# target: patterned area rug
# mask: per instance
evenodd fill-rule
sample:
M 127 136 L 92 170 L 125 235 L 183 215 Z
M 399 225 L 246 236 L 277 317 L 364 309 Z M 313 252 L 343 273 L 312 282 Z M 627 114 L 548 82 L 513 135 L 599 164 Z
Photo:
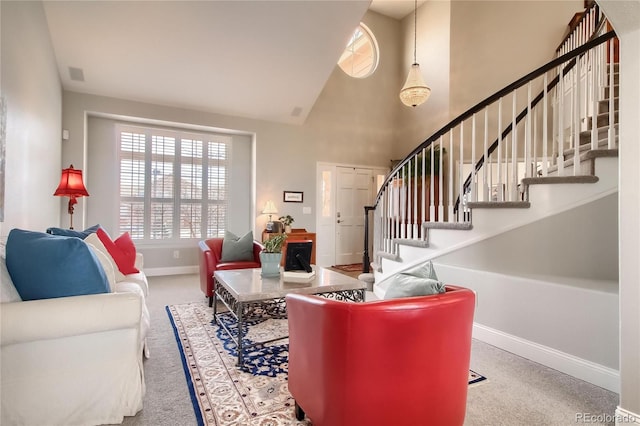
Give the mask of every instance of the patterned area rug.
M 296 421 L 294 413 L 294 401 L 288 391 L 287 380 L 288 343 L 286 339 L 254 347 L 247 355 L 242 369 L 236 368 L 237 354 L 235 345 L 224 331 L 212 323 L 212 310 L 205 302 L 166 306 L 166 309 L 173 326 L 194 408 L 199 425 L 307 426 L 312 424 L 307 421 Z M 282 319 L 269 319 L 249 324 L 245 334 L 247 343 L 266 340 L 287 334 L 287 321 Z M 486 378 L 470 370 L 469 385 L 477 384 Z M 222 320 L 233 329 L 237 325 L 231 316 L 223 316 Z

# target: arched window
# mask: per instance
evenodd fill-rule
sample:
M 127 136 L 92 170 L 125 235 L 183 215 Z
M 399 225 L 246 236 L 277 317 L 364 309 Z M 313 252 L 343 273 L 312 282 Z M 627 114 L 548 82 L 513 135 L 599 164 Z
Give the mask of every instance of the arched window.
M 338 62 L 341 69 L 348 75 L 355 78 L 365 78 L 373 74 L 377 68 L 379 53 L 377 42 L 368 27 L 361 23 L 353 34 Z

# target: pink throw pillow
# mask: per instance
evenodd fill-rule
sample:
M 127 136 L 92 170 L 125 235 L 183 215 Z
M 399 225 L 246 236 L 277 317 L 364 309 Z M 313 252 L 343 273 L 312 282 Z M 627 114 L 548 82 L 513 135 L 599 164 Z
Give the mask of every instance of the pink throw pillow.
M 126 275 L 140 272 L 136 267 L 135 269 L 136 250 L 135 246 L 127 231 L 114 241 L 112 241 L 108 234 L 100 227 L 96 233 L 98 237 L 105 247 L 115 262 L 120 272 Z

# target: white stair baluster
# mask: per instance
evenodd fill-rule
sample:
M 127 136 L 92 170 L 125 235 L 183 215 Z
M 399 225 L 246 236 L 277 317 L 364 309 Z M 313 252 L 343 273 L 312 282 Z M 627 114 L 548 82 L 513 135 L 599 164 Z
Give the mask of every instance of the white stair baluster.
M 469 197 L 469 201 L 476 201 L 476 194 L 477 190 L 476 185 L 476 127 L 476 114 L 474 113 L 472 117 L 472 124 L 471 147 L 472 150 L 471 155 L 471 163 L 472 167 Z
M 599 113 L 598 102 L 598 97 L 597 76 L 599 73 L 600 65 L 597 52 L 592 49 L 589 52 L 591 75 L 590 73 L 592 110 L 591 127 L 591 149 L 597 149 L 598 145 L 598 137 L 597 135 L 598 131 L 597 118 Z
M 614 67 L 614 39 L 608 40 L 609 46 L 609 115 L 608 145 L 609 150 L 615 148 L 615 139 L 616 135 L 615 126 L 615 100 Z
M 490 173 L 490 164 L 488 150 L 488 134 L 489 129 L 488 114 L 489 106 L 485 107 L 484 122 L 483 152 L 484 157 L 483 168 L 483 201 L 489 201 L 490 188 L 489 187 L 488 173 Z
M 441 134 L 439 141 L 439 161 L 438 174 L 439 178 L 438 206 L 438 222 L 444 222 L 444 218 L 443 185 L 443 178 L 444 174 L 443 163 L 443 152 L 444 146 L 443 141 L 443 137 Z
M 575 81 L 573 89 L 574 89 L 574 103 L 575 107 L 574 116 L 574 156 L 574 160 L 573 175 L 575 176 L 580 175 L 580 162 L 579 158 L 580 152 L 580 134 L 581 128 L 580 124 L 581 94 L 581 62 L 580 57 L 577 57 L 575 64 Z
M 459 154 L 458 177 L 458 184 L 459 198 L 458 213 L 457 222 L 464 221 L 463 206 L 463 201 L 464 191 L 463 187 L 464 183 L 463 167 L 464 161 L 463 157 L 464 135 L 464 120 L 460 124 Z
M 545 73 L 543 80 L 544 89 L 543 94 L 543 105 L 542 134 L 542 172 L 543 176 L 547 176 L 548 170 L 548 146 L 547 148 L 548 140 L 548 98 L 548 80 L 547 73 Z
M 557 90 L 559 94 L 558 101 L 558 111 L 559 113 L 557 123 L 558 121 L 557 129 L 558 133 L 557 148 L 557 172 L 559 176 L 565 175 L 564 174 L 564 102 L 565 93 L 564 92 L 564 82 L 565 78 L 563 74 L 564 63 L 559 66 L 559 82 L 558 80 Z
M 512 137 L 511 156 L 511 177 L 509 185 L 510 189 L 510 196 L 509 197 L 510 201 L 518 201 L 518 177 L 517 173 L 518 167 L 517 163 L 518 149 L 517 145 L 518 143 L 516 121 L 517 115 L 517 99 L 516 90 L 513 91 L 512 106 L 512 126 L 511 133 Z
M 454 222 L 454 218 L 453 193 L 453 178 L 454 174 L 453 163 L 453 132 L 451 129 L 449 132 L 449 161 L 448 186 L 449 190 L 448 207 L 448 222 Z
M 413 192 L 413 221 L 412 238 L 417 240 L 418 236 L 418 196 L 417 192 L 418 182 L 419 177 L 418 174 L 418 154 L 414 157 Z M 422 199 L 420 204 L 424 204 L 424 199 Z M 424 173 L 421 174 L 424 176 Z M 424 209 L 424 205 L 422 208 Z
M 497 196 L 496 201 L 503 201 L 502 194 L 505 192 L 502 188 L 502 124 L 502 96 L 498 102 L 498 135 L 497 158 Z
M 422 225 L 426 220 L 426 209 L 431 207 L 426 205 L 426 175 L 427 175 L 425 166 L 426 162 L 425 156 L 426 154 L 426 148 L 422 148 L 422 175 L 421 198 L 421 213 L 420 228 L 422 235 L 424 241 L 424 236 L 425 232 L 422 231 Z M 430 221 L 432 220 L 433 216 L 430 216 Z M 432 150 L 433 143 L 432 141 L 431 146 Z M 431 181 L 433 178 L 431 172 Z

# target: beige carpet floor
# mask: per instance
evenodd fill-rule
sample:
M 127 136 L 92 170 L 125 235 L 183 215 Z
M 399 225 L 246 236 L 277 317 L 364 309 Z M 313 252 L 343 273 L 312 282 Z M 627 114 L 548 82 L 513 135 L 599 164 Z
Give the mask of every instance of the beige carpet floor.
M 488 380 L 482 384 L 469 389 L 465 426 L 503 425 L 507 426 L 532 425 L 575 425 L 578 413 L 613 415 L 619 399 L 617 394 L 582 381 L 479 341 L 474 340 L 472 344 L 472 357 L 471 364 L 475 370 L 486 376 Z M 135 416 L 126 418 L 123 425 L 168 426 L 188 426 L 197 424 L 189 395 L 179 353 L 168 316 L 165 310 L 166 305 L 186 303 L 200 300 L 204 297 L 199 288 L 199 280 L 197 275 L 149 277 L 150 293 L 148 301 L 152 322 L 152 326 L 148 340 L 152 357 L 145 361 L 145 375 L 147 388 L 143 410 Z M 292 412 L 292 425 L 295 420 Z

